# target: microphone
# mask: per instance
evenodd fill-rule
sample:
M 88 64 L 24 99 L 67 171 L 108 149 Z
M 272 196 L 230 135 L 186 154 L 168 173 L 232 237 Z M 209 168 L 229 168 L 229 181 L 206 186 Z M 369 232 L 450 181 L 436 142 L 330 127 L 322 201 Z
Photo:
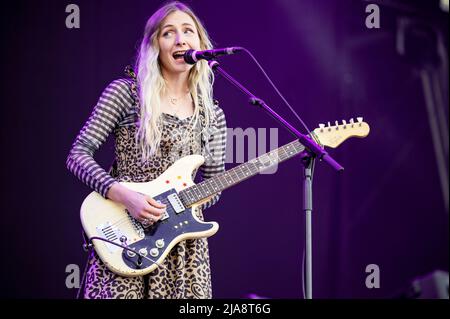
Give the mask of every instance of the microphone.
M 202 59 L 207 60 L 211 60 L 219 56 L 225 55 L 229 55 L 234 54 L 243 50 L 243 48 L 241 47 L 227 47 L 229 48 L 216 49 L 200 51 L 191 50 L 187 50 L 184 54 L 184 59 L 186 63 L 190 64 L 194 64 L 200 60 Z

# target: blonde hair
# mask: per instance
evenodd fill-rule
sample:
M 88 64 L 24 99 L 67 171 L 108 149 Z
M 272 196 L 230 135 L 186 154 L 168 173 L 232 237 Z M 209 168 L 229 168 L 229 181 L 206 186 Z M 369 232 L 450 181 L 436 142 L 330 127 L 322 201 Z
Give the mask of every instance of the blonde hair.
M 136 60 L 135 70 L 137 74 L 137 85 L 139 89 L 140 107 L 140 117 L 138 131 L 136 138 L 139 145 L 142 151 L 142 160 L 146 162 L 159 148 L 162 134 L 161 119 L 162 112 L 161 107 L 161 94 L 166 87 L 159 62 L 159 52 L 158 37 L 160 33 L 161 25 L 162 21 L 170 14 L 176 11 L 181 11 L 189 15 L 194 21 L 199 37 L 201 50 L 211 49 L 212 45 L 207 33 L 201 22 L 189 7 L 182 3 L 175 1 L 167 4 L 158 9 L 147 21 L 144 34 Z M 191 119 L 190 125 L 196 126 L 200 118 L 200 103 L 203 107 L 205 124 L 203 127 L 202 134 L 214 118 L 212 85 L 214 81 L 214 75 L 206 61 L 198 61 L 191 69 L 189 73 L 188 80 L 189 89 L 192 95 L 194 104 L 194 113 Z

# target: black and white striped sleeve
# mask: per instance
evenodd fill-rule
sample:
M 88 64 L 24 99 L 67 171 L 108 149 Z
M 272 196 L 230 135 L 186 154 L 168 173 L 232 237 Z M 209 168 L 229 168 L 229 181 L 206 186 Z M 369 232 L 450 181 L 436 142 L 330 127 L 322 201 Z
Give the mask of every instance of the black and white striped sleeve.
M 215 110 L 216 118 L 213 125 L 207 149 L 205 160 L 204 164 L 199 168 L 202 178 L 205 180 L 225 171 L 226 149 L 227 129 L 225 115 L 222 109 L 215 105 Z M 222 193 L 219 193 L 214 195 L 212 199 L 201 206 L 203 210 L 212 206 L 217 203 Z
M 110 83 L 102 93 L 88 120 L 83 127 L 76 138 L 68 155 L 66 162 L 67 168 L 85 184 L 106 198 L 107 192 L 116 180 L 101 167 L 93 158 L 94 154 L 106 140 L 110 134 L 120 121 L 126 114 L 133 102 L 132 95 L 128 82 L 124 79 L 119 79 Z

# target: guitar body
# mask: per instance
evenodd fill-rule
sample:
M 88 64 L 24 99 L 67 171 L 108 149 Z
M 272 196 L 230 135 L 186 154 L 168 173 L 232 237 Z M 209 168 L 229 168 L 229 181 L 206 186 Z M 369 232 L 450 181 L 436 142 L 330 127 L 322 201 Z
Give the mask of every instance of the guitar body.
M 142 183 L 120 183 L 130 189 L 150 196 L 166 204 L 166 215 L 147 229 L 145 228 L 129 214 L 124 206 L 113 201 L 104 198 L 96 192 L 92 192 L 83 202 L 80 213 L 82 225 L 88 238 L 101 237 L 112 241 L 141 253 L 144 258 L 118 246 L 99 240 L 93 240 L 94 247 L 98 255 L 110 270 L 122 276 L 141 276 L 149 273 L 157 268 L 175 245 L 184 240 L 212 236 L 218 231 L 218 224 L 214 222 L 203 222 L 195 215 L 200 205 L 210 200 L 211 196 L 189 207 L 184 208 L 177 199 L 177 193 L 182 190 L 194 185 L 191 174 L 203 164 L 204 158 L 199 155 L 191 155 L 178 160 L 156 179 L 150 182 Z

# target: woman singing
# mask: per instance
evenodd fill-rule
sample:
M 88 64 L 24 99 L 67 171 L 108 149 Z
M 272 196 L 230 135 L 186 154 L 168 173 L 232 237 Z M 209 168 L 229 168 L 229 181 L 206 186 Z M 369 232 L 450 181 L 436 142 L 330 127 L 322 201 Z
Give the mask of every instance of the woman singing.
M 105 88 L 91 114 L 74 142 L 67 159 L 67 168 L 83 182 L 106 198 L 124 205 L 132 217 L 144 225 L 151 225 L 161 218 L 165 207 L 152 198 L 128 189 L 119 182 L 147 182 L 155 179 L 177 160 L 192 153 L 205 156 L 205 162 L 199 169 L 202 178 L 206 179 L 224 171 L 226 139 L 226 125 L 224 113 L 213 98 L 212 87 L 214 77 L 206 61 L 200 61 L 193 66 L 184 62 L 183 54 L 187 49 L 204 50 L 212 48 L 207 32 L 192 10 L 180 2 L 172 2 L 160 8 L 148 19 L 134 68 L 126 68 L 127 76 L 113 81 Z M 134 277 L 123 277 L 110 271 L 94 251 L 90 256 L 84 291 L 84 298 L 212 298 L 211 277 L 207 238 L 179 242 L 165 258 L 163 266 L 144 276 Z M 108 171 L 100 167 L 93 158 L 94 154 L 102 145 L 111 133 L 115 139 L 115 159 L 113 167 Z M 203 210 L 218 202 L 219 193 L 212 200 L 202 206 Z M 198 218 L 203 219 L 202 210 L 198 210 Z

